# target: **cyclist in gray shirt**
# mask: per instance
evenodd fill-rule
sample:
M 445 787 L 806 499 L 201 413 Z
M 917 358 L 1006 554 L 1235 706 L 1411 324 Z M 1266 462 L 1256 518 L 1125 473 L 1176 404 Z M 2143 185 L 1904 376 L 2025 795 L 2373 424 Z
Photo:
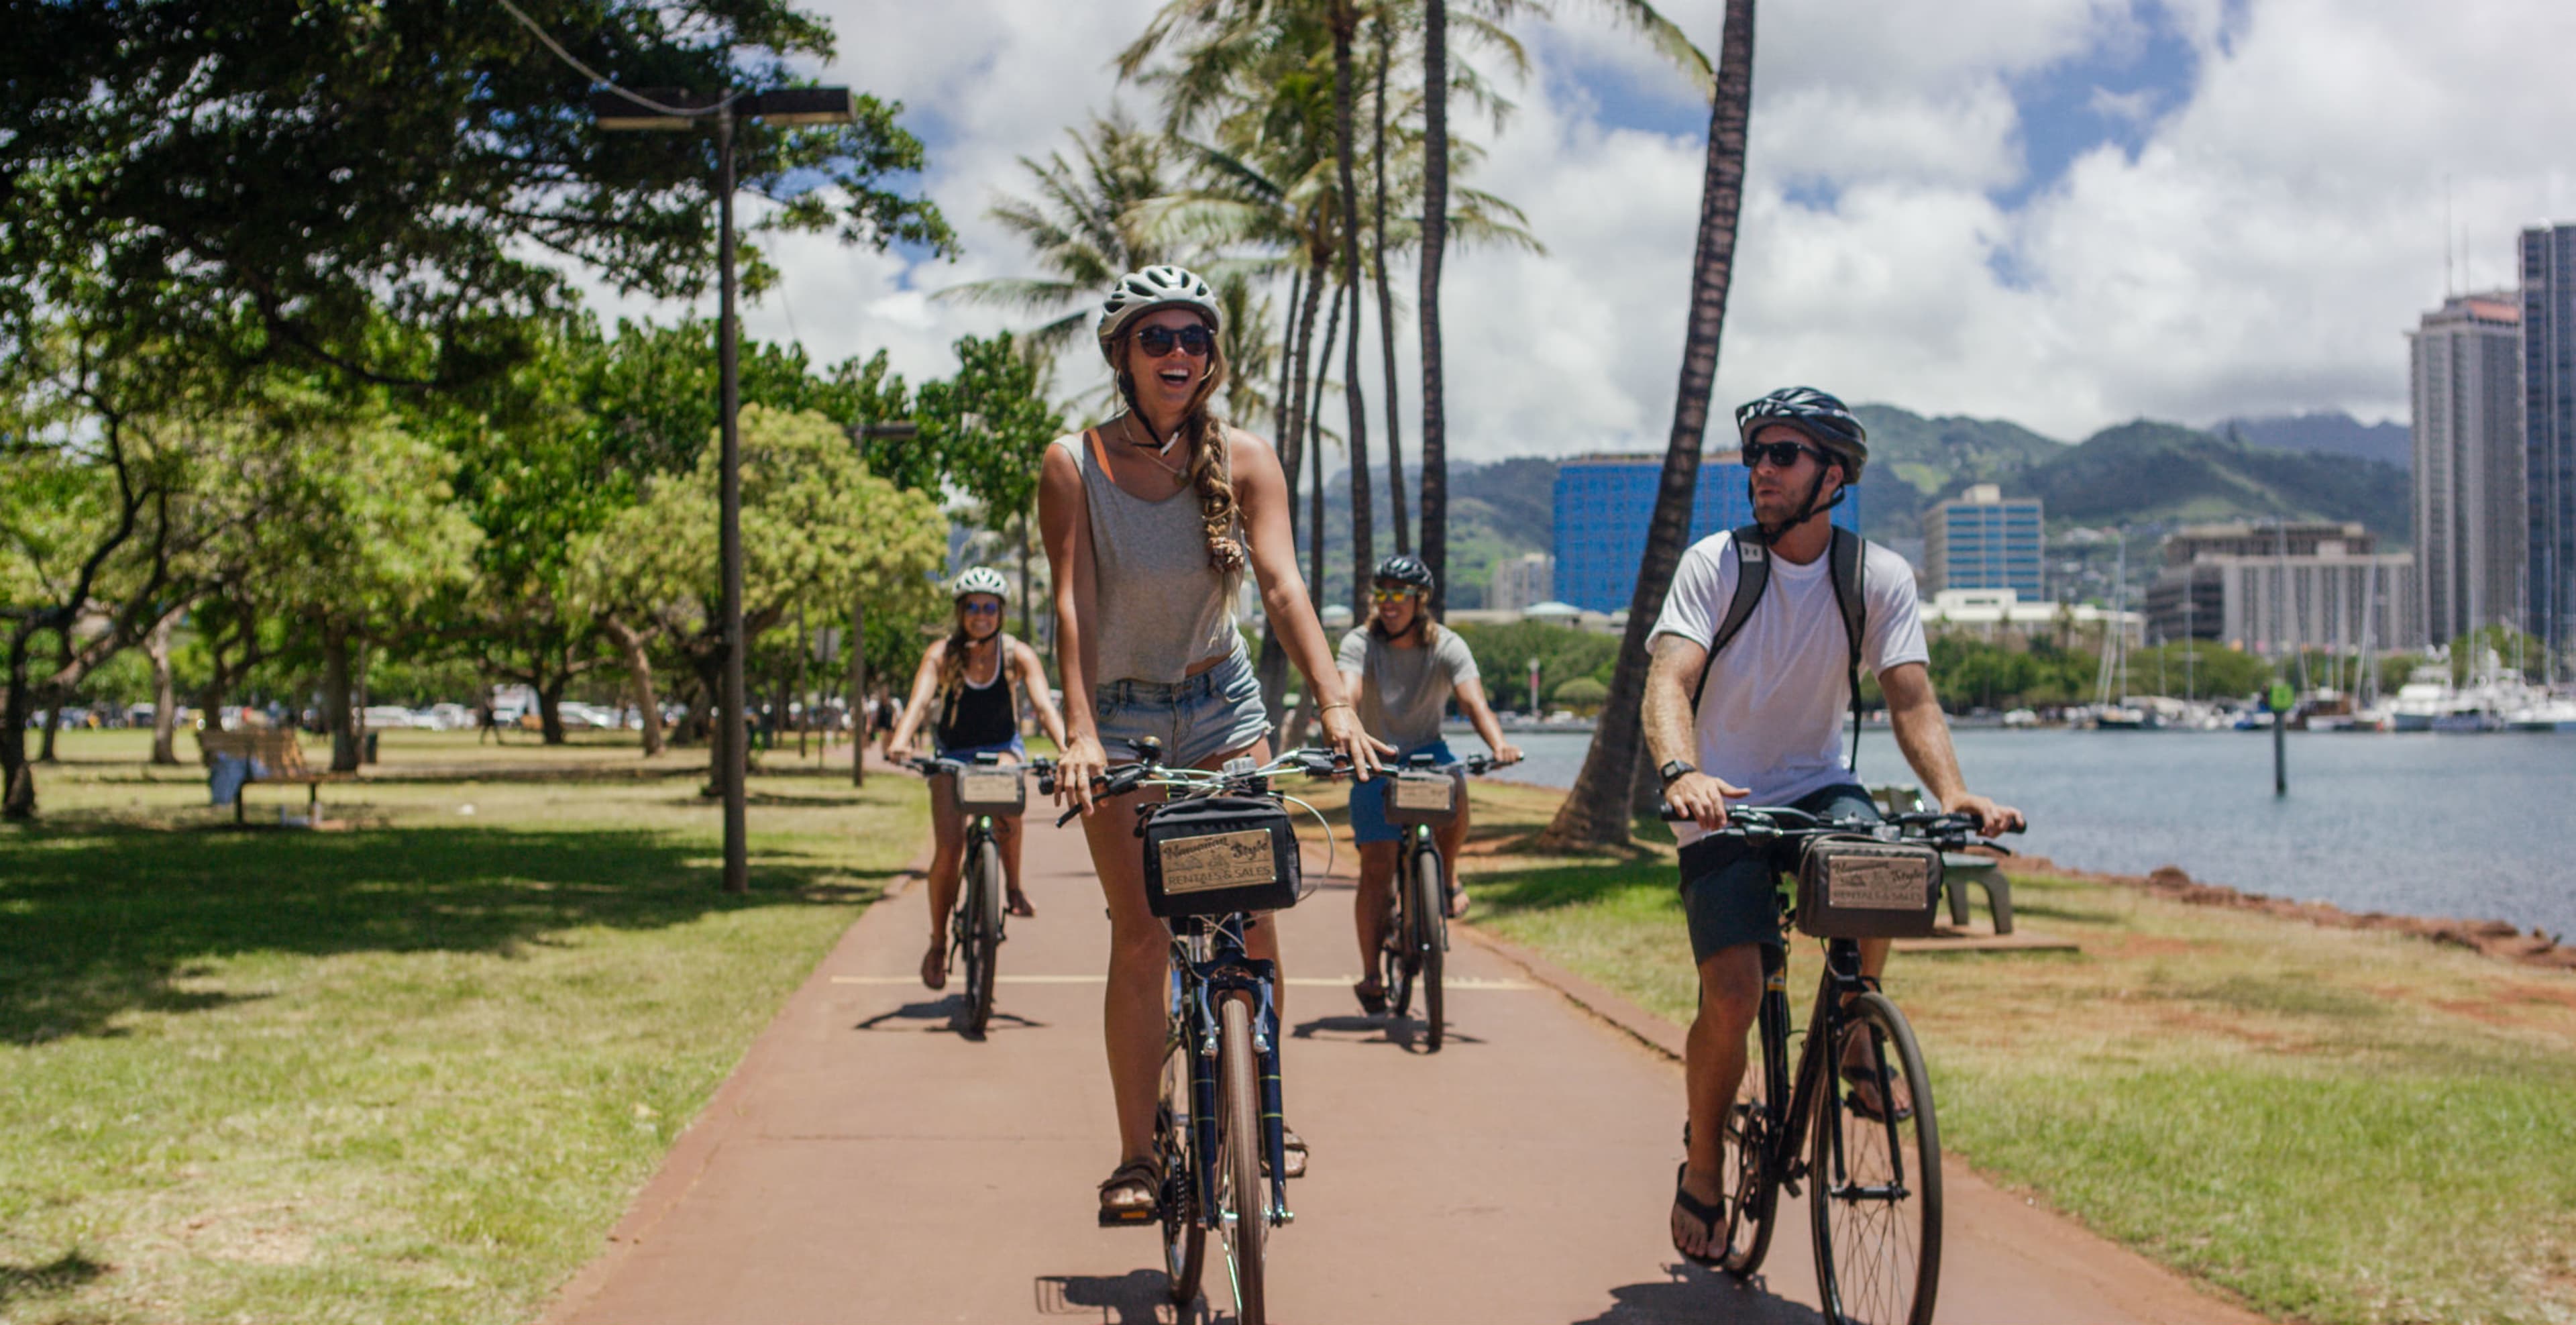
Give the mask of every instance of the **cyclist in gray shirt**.
M 1416 753 L 1430 752 L 1442 767 L 1457 762 L 1441 736 L 1442 717 L 1453 696 L 1501 765 L 1519 762 L 1523 752 L 1506 741 L 1482 688 L 1478 666 L 1463 638 L 1431 621 L 1427 601 L 1434 582 L 1430 570 L 1416 558 L 1401 554 L 1383 559 L 1374 570 L 1373 613 L 1368 624 L 1344 636 L 1337 665 L 1356 700 L 1363 729 L 1398 750 L 1394 766 Z M 1353 840 L 1359 845 L 1361 868 L 1354 913 L 1363 977 L 1353 992 L 1370 1016 L 1385 1012 L 1385 991 L 1375 971 L 1401 833 L 1384 815 L 1385 780 L 1373 779 L 1351 788 L 1350 813 Z M 1453 823 L 1437 830 L 1452 917 L 1465 914 L 1466 895 L 1457 880 L 1456 862 L 1469 820 L 1464 804 Z

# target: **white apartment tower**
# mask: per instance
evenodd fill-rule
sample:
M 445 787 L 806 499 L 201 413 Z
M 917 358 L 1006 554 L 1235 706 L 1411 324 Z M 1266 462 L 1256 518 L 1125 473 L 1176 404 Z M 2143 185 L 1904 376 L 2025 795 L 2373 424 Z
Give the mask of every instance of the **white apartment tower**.
M 2517 295 L 2497 293 L 2450 297 L 2409 335 L 2412 379 L 2413 529 L 2426 641 L 2438 645 L 2490 624 L 2522 622 L 2521 576 L 2527 559 L 2520 311 Z

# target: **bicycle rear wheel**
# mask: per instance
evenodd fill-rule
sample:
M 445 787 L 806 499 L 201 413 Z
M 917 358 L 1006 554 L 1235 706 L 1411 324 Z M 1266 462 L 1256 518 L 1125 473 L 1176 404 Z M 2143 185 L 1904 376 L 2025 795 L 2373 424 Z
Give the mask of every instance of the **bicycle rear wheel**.
M 1167 1049 L 1156 1119 L 1157 1153 L 1162 1175 L 1159 1197 L 1161 1227 L 1170 1301 L 1185 1306 L 1197 1298 L 1205 1265 L 1206 1227 L 1199 1217 L 1196 1173 L 1189 1156 L 1191 1082 L 1189 1074 L 1192 1056 L 1186 1035 L 1176 1038 Z
M 1941 1216 L 1940 1156 L 1932 1093 L 1916 1041 L 1902 1013 L 1881 993 L 1857 996 L 1837 1019 L 1821 1067 L 1836 1074 L 1834 1085 L 1819 1094 L 1810 1171 L 1810 1199 L 1817 1277 L 1826 1317 L 1837 1325 L 1928 1325 L 1933 1316 L 1940 1260 Z M 1841 1065 L 1854 1058 L 1882 1113 L 1876 1117 L 1853 1106 L 1859 1091 L 1840 1079 Z M 1899 1120 L 1884 1115 L 1889 1099 L 1910 1097 L 1912 1115 Z
M 965 1029 L 968 1034 L 981 1036 L 987 1028 L 992 1010 L 1000 934 L 1002 874 L 997 847 L 989 838 L 976 842 L 966 873 L 967 931 L 963 936 L 966 962 Z
M 1442 861 L 1437 851 L 1427 847 L 1416 853 L 1411 906 L 1415 932 L 1408 938 L 1419 963 L 1426 1027 L 1426 1047 L 1428 1052 L 1439 1052 L 1444 1040 L 1445 1010 L 1443 983 L 1446 938 L 1445 925 L 1446 892 Z
M 1222 1002 L 1219 1059 L 1219 1227 L 1230 1274 L 1238 1325 L 1264 1325 L 1266 1318 L 1265 1269 L 1268 1187 L 1262 1173 L 1262 1140 L 1256 1090 L 1257 1068 L 1251 1037 L 1252 1006 L 1248 995 L 1228 994 Z

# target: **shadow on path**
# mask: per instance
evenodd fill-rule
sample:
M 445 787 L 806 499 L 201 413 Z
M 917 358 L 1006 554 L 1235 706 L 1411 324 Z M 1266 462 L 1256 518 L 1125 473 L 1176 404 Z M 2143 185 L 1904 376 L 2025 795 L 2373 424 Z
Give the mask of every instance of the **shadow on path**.
M 1208 1309 L 1204 1295 L 1183 1308 L 1169 1301 L 1168 1279 L 1161 1271 L 1139 1269 L 1119 1276 L 1042 1276 L 1035 1280 L 1037 1311 L 1044 1316 L 1092 1316 L 1105 1325 L 1213 1325 L 1217 1319 Z
M 792 855 L 755 859 L 748 895 L 723 894 L 712 845 L 646 831 L 393 828 L 358 834 L 231 834 L 37 826 L 0 837 L 0 1041 L 27 1044 L 112 1032 L 108 1024 L 127 1011 L 193 1012 L 226 1005 L 238 996 L 175 988 L 214 958 L 260 950 L 320 957 L 344 953 L 445 951 L 510 954 L 572 927 L 652 929 L 749 908 L 852 902 L 873 898 L 900 870 L 860 871 Z
M 1732 1325 L 1824 1325 L 1824 1317 L 1814 1309 L 1771 1295 L 1758 1274 L 1749 1282 L 1740 1282 L 1723 1273 L 1683 1263 L 1667 1268 L 1671 1278 L 1662 1282 L 1633 1284 L 1612 1288 L 1613 1307 L 1571 1325 L 1699 1325 L 1722 1320 Z

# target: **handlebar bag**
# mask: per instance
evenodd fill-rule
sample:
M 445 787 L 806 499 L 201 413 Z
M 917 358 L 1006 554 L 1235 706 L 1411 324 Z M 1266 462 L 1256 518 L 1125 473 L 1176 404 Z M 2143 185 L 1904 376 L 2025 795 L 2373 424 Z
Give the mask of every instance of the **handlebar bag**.
M 960 812 L 970 817 L 986 815 L 1010 816 L 1022 814 L 1025 807 L 1024 767 L 1019 765 L 969 765 L 957 771 L 953 777 L 955 802 Z
M 1149 808 L 1138 832 L 1144 839 L 1145 888 L 1150 911 L 1157 917 L 1170 918 L 1284 910 L 1294 905 L 1300 891 L 1300 856 L 1292 822 L 1280 803 L 1260 797 L 1207 797 L 1176 801 Z
M 1796 872 L 1799 892 L 1794 924 L 1801 933 L 1820 938 L 1919 938 L 1933 935 L 1944 881 L 1941 854 L 1928 845 L 1860 837 L 1833 836 L 1810 839 L 1800 854 Z
M 1464 799 L 1462 773 L 1453 768 L 1423 771 L 1398 771 L 1381 774 L 1387 784 L 1384 794 L 1384 813 L 1389 823 L 1399 826 L 1425 825 L 1436 828 L 1445 827 L 1456 819 Z

